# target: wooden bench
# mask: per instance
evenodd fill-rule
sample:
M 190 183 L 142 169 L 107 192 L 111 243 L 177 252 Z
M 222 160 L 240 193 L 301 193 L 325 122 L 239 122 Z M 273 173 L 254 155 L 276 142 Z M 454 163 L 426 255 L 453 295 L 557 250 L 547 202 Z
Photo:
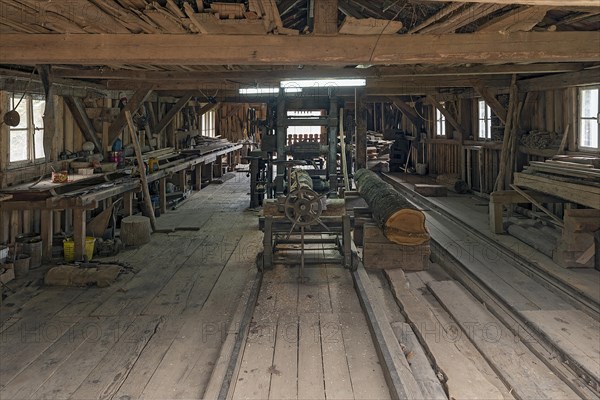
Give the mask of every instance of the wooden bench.
M 503 212 L 504 206 L 522 203 L 530 203 L 530 201 L 514 190 L 503 190 L 490 193 L 489 214 L 489 218 L 490 228 L 493 233 L 500 234 L 504 233 L 503 224 Z M 525 193 L 533 198 L 540 203 L 564 203 L 568 201 L 549 195 L 530 190 L 524 190 Z

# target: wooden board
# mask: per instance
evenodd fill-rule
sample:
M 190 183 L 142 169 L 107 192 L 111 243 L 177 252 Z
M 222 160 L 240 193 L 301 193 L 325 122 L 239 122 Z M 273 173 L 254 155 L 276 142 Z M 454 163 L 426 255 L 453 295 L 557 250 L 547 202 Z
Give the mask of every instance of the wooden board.
M 457 283 L 450 281 L 444 282 L 430 282 L 428 286 L 440 302 L 457 321 L 463 330 L 488 361 L 492 364 L 508 385 L 512 387 L 518 397 L 523 398 L 578 398 L 576 394 L 550 370 L 537 359 L 522 342 L 514 340 L 509 330 L 461 287 Z
M 396 299 L 419 338 L 424 345 L 438 367 L 447 378 L 446 385 L 450 398 L 480 399 L 489 398 L 503 398 L 500 392 L 480 371 L 453 343 L 442 339 L 442 337 L 454 337 L 455 332 L 450 331 L 451 327 L 441 325 L 422 301 L 410 289 L 404 274 L 401 270 L 385 271 Z M 460 340 L 466 340 L 462 335 Z
M 415 184 L 414 187 L 415 192 L 427 197 L 443 197 L 447 196 L 447 188 L 442 185 L 420 184 Z
M 426 243 L 414 246 L 405 246 L 390 242 L 383 234 L 379 228 L 373 224 L 365 224 L 363 227 L 363 259 L 366 269 L 389 269 L 400 268 L 407 271 L 415 271 L 424 270 L 428 267 L 430 252 L 429 244 Z

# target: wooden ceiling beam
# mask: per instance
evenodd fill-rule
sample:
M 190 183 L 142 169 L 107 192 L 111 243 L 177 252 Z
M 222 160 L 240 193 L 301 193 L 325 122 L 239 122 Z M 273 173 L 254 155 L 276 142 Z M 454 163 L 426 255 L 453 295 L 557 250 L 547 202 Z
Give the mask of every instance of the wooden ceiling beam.
M 92 123 L 85 110 L 85 107 L 81 98 L 70 96 L 64 96 L 64 101 L 71 112 L 75 121 L 86 139 L 87 140 L 93 143 L 98 152 L 102 152 L 103 149 Z
M 56 66 L 53 67 L 53 78 L 102 79 L 156 81 L 177 80 L 181 81 L 212 82 L 216 80 L 232 80 L 253 82 L 257 80 L 274 80 L 289 78 L 297 79 L 302 78 L 372 78 L 430 76 L 464 76 L 510 74 L 577 72 L 586 66 L 581 63 L 538 63 L 529 64 L 476 65 L 455 67 L 436 66 L 430 67 L 419 66 L 387 67 L 373 67 L 365 69 L 349 68 L 310 68 L 287 70 L 282 69 L 264 70 L 257 69 L 213 72 L 209 71 L 154 71 L 116 70 L 102 67 L 86 69 Z M 0 76 L 12 76 L 13 71 L 0 69 Z M 22 78 L 28 78 L 30 73 L 21 73 Z M 87 82 L 78 81 L 78 85 L 83 85 Z
M 550 7 L 544 6 L 523 6 L 508 12 L 480 26 L 477 30 L 480 32 L 506 32 L 529 31 L 542 20 L 550 9 Z
M 552 6 L 564 8 L 565 7 L 598 7 L 598 0 L 428 0 L 431 2 L 444 3 L 453 2 L 470 3 L 499 4 L 512 5 L 517 4 L 539 6 Z M 565 4 L 568 3 L 568 6 Z
M 338 33 L 338 0 L 324 0 L 315 3 L 314 10 L 314 24 L 313 33 L 317 35 L 334 35 Z
M 540 91 L 547 90 L 553 90 L 576 86 L 600 84 L 600 67 L 571 73 L 556 74 L 535 78 L 524 79 L 517 82 L 518 88 L 520 92 Z
M 3 34 L 3 39 L 0 43 L 1 64 L 31 64 L 35 63 L 96 65 L 109 64 L 117 60 L 126 64 L 178 65 L 218 65 L 227 64 L 250 65 L 298 65 L 398 64 L 425 63 L 435 64 L 464 63 L 583 61 L 597 62 L 600 37 L 597 32 L 518 32 L 505 35 L 490 33 L 434 35 L 335 36 L 229 35 L 186 35 L 183 41 L 181 35 L 146 35 L 28 34 Z

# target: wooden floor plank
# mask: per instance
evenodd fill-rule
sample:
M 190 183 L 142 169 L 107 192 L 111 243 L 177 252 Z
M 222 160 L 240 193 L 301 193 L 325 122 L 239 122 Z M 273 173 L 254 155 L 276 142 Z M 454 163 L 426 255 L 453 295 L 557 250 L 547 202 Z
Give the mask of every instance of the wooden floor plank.
M 371 336 L 365 317 L 362 313 L 341 313 L 339 316 L 344 344 L 354 396 L 357 399 L 387 399 L 391 397 L 384 376 Z
M 497 371 L 520 398 L 537 398 L 541 399 L 562 398 L 578 398 L 576 394 L 533 355 L 522 342 L 514 339 L 512 333 L 461 287 L 457 283 L 450 281 L 443 282 L 430 282 L 428 286 L 441 303 L 457 321 L 463 330 Z
M 90 330 L 90 337 L 69 356 L 55 371 L 36 391 L 30 398 L 33 399 L 64 399 L 71 398 L 77 389 L 117 343 L 130 337 L 126 335 L 132 322 L 128 319 L 109 317 L 97 317 L 97 331 Z M 91 337 L 91 331 L 98 335 Z
M 421 342 L 432 357 L 437 366 L 447 378 L 446 385 L 450 397 L 465 399 L 500 399 L 504 398 L 501 392 L 492 384 L 473 362 L 462 353 L 455 345 L 456 334 L 451 326 L 441 324 L 426 305 L 410 288 L 402 270 L 387 270 L 386 274 L 390 282 L 393 293 L 412 327 L 419 336 Z M 468 339 L 461 336 L 461 340 Z
M 337 313 L 320 314 L 320 329 L 325 387 L 325 391 L 327 399 L 349 399 L 354 398 L 354 394 L 350 374 L 345 348 L 340 317 Z
M 299 315 L 298 367 L 298 399 L 324 399 L 325 397 L 323 362 L 321 350 L 321 338 L 319 322 L 319 314 L 315 313 L 304 313 Z
M 75 351 L 87 340 L 97 340 L 100 333 L 100 322 L 98 318 L 83 318 L 73 325 L 56 341 L 37 358 L 24 368 L 19 374 L 9 381 L 3 383 L 3 387 L 0 393 L 0 398 L 5 399 L 21 399 L 30 398 L 33 394 L 71 355 Z M 101 323 L 109 328 L 119 321 L 115 318 Z
M 298 317 L 295 315 L 283 315 L 278 319 L 276 340 L 272 367 L 271 370 L 271 378 L 269 394 L 269 398 L 274 400 L 293 399 L 297 399 L 298 371 Z
M 142 351 L 137 360 L 118 389 L 114 394 L 112 398 L 117 400 L 124 398 L 128 398 L 132 399 L 139 398 L 161 362 L 164 358 L 166 354 L 183 325 L 184 319 L 179 316 L 172 316 L 167 318 Z
M 123 337 L 117 342 L 95 367 L 72 395 L 74 399 L 110 399 L 120 387 L 147 344 L 160 328 L 161 324 L 165 323 L 165 319 L 161 317 L 145 316 L 140 316 L 134 319 L 131 324 L 124 333 Z

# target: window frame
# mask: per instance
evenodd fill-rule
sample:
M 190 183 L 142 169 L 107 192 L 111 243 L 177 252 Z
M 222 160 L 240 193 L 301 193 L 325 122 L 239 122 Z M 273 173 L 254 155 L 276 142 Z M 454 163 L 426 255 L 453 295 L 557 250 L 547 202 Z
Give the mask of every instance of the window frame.
M 440 111 L 438 107 L 435 107 L 435 136 L 439 138 L 447 138 L 446 122 L 446 118 L 444 114 Z M 445 104 L 442 102 L 439 106 L 445 108 Z
M 45 98 L 40 95 L 36 95 L 13 92 L 9 94 L 9 107 L 12 111 L 19 102 L 25 102 L 26 112 L 26 116 L 20 116 L 22 120 L 25 119 L 26 123 L 26 127 L 22 128 L 14 127 L 8 127 L 8 142 L 6 154 L 8 168 L 17 168 L 39 164 L 46 162 L 46 155 L 39 157 L 36 154 L 36 144 L 40 139 L 43 151 L 44 130 L 43 121 L 43 110 L 41 117 L 42 123 L 42 127 L 36 127 L 35 122 L 34 101 L 43 102 L 45 107 Z M 11 133 L 17 131 L 26 132 L 27 138 L 27 159 L 11 161 Z M 41 135 L 37 135 L 41 132 Z
M 576 136 L 577 144 L 577 148 L 579 151 L 596 153 L 600 152 L 600 85 L 591 85 L 589 86 L 584 86 L 577 88 L 577 138 Z M 593 121 L 595 120 L 598 127 L 597 134 L 598 134 L 597 143 L 597 147 L 593 147 L 585 146 L 581 145 L 582 139 L 582 134 L 581 130 L 582 126 L 582 120 L 589 120 Z M 594 117 L 586 117 L 582 116 L 583 113 L 582 92 L 588 90 L 598 90 L 598 108 Z
M 479 98 L 477 104 L 477 113 L 478 117 L 477 122 L 477 136 L 478 140 L 482 140 L 486 141 L 492 139 L 491 135 L 492 133 L 492 112 L 491 108 L 484 99 Z M 483 119 L 480 112 L 481 110 L 481 103 L 485 104 L 485 111 Z M 481 121 L 485 121 L 485 128 L 484 136 L 482 136 L 481 125 Z

